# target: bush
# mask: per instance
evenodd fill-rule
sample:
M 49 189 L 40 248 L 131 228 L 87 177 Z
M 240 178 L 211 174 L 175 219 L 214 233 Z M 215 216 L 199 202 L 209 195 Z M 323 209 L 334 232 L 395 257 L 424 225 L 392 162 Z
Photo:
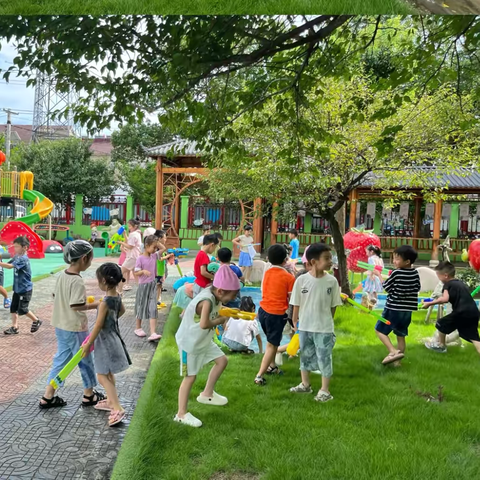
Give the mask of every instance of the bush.
M 457 278 L 465 283 L 468 287 L 471 293 L 479 284 L 480 282 L 480 277 L 478 273 L 472 268 L 468 267 L 457 272 Z

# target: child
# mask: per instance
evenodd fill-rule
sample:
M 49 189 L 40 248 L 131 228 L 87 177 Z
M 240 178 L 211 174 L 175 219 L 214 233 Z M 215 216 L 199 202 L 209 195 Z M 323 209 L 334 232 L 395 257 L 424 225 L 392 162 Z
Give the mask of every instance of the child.
M 375 327 L 377 336 L 384 345 L 388 349 L 389 353 L 381 363 L 385 365 L 401 360 L 404 356 L 406 346 L 405 338 L 408 334 L 408 328 L 411 322 L 412 311 L 418 310 L 418 293 L 421 287 L 419 274 L 413 265 L 417 258 L 417 252 L 409 245 L 404 245 L 395 249 L 394 254 L 394 264 L 396 268 L 392 273 L 388 279 L 384 281 L 383 286 L 387 293 L 387 298 L 385 308 L 382 315 L 384 319 L 388 320 L 392 323 L 388 325 L 378 320 Z M 397 349 L 395 349 L 388 335 L 393 331 L 397 337 Z M 376 271 L 376 275 L 381 278 L 380 272 Z
M 221 247 L 223 239 L 223 235 L 219 232 L 216 232 L 212 235 L 215 235 L 217 238 L 219 242 L 218 245 L 217 245 L 213 255 L 217 259 L 218 251 Z
M 436 326 L 438 333 L 438 342 L 426 343 L 426 347 L 434 351 L 442 353 L 446 353 L 446 336 L 457 330 L 461 338 L 473 344 L 480 355 L 480 338 L 478 330 L 479 320 L 479 310 L 466 285 L 461 281 L 455 278 L 455 266 L 448 261 L 440 262 L 435 269 L 439 280 L 444 284 L 442 296 L 430 302 L 425 302 L 422 308 L 427 308 L 430 306 L 451 303 L 453 312 L 436 321 Z
M 115 385 L 115 375 L 127 369 L 131 363 L 125 344 L 120 334 L 118 320 L 125 312 L 125 308 L 117 291 L 118 285 L 124 281 L 120 267 L 113 263 L 105 263 L 97 269 L 96 274 L 100 289 L 107 293 L 98 307 L 97 319 L 88 341 L 83 347 L 83 358 L 88 357 L 92 345 L 94 345 L 94 362 L 99 382 L 104 388 L 107 393 L 108 398 L 99 402 L 94 408 L 110 412 L 108 424 L 112 427 L 125 419 L 125 411 L 119 401 Z
M 252 227 L 247 225 L 244 229 L 244 235 L 241 235 L 233 240 L 232 242 L 236 247 L 240 248 L 239 266 L 242 270 L 245 280 L 245 285 L 251 285 L 250 278 L 251 271 L 253 263 L 252 258 L 249 251 L 249 246 L 253 245 L 253 239 L 252 234 L 253 230 Z
M 223 324 L 227 321 L 227 317 L 219 317 L 218 312 L 222 304 L 226 304 L 235 297 L 240 287 L 240 282 L 231 269 L 226 266 L 221 266 L 215 276 L 212 287 L 208 287 L 202 291 L 194 298 L 185 311 L 179 328 L 176 335 L 176 339 L 180 354 L 181 373 L 184 377 L 179 390 L 179 406 L 174 421 L 194 427 L 202 427 L 202 422 L 188 412 L 188 398 L 197 375 L 203 366 L 214 360 L 215 364 L 210 372 L 204 391 L 196 398 L 199 403 L 220 406 L 228 404 L 227 398 L 218 394 L 214 390 L 215 385 L 227 365 L 228 361 L 224 353 L 213 341 L 216 326 Z
M 286 322 L 286 312 L 288 308 L 289 299 L 295 280 L 295 278 L 283 268 L 287 258 L 287 253 L 285 247 L 280 244 L 272 245 L 268 250 L 268 259 L 272 266 L 265 273 L 262 285 L 262 298 L 258 317 L 262 328 L 267 338 L 267 345 L 260 369 L 257 374 L 254 381 L 258 385 L 265 385 L 266 381 L 263 377 L 264 373 L 272 374 L 277 373 L 281 373 L 274 361 L 277 350 L 281 342 L 283 332 Z
M 157 295 L 156 291 L 157 287 L 156 277 L 157 271 L 157 260 L 165 250 L 165 247 L 159 245 L 158 238 L 153 235 L 145 238 L 145 249 L 143 254 L 137 258 L 135 268 L 135 275 L 138 279 L 139 285 L 136 294 L 135 308 L 136 322 L 136 330 L 133 332 L 139 337 L 145 337 L 146 334 L 142 328 L 142 320 L 150 320 L 150 336 L 147 341 L 158 341 L 162 336 L 156 333 L 156 327 L 158 315 L 157 304 Z
M 194 292 L 194 297 L 202 290 L 208 287 L 215 276 L 207 271 L 207 267 L 210 262 L 209 254 L 211 256 L 219 242 L 215 235 L 205 235 L 203 241 L 203 246 L 196 256 L 194 264 L 194 274 L 196 278 L 195 280 L 193 292 Z
M 296 271 L 295 264 L 296 260 L 292 260 L 291 256 L 292 254 L 293 249 L 291 245 L 285 244 L 284 245 L 284 246 L 287 252 L 287 260 L 284 267 L 290 274 L 295 275 L 296 275 L 297 269 Z
M 166 291 L 163 286 L 168 276 L 167 260 L 175 255 L 172 253 L 163 256 L 157 260 L 157 273 L 156 277 L 157 287 L 157 307 L 164 306 L 166 305 L 161 303 L 161 295 L 163 291 Z M 158 248 L 164 251 L 166 250 L 166 238 L 167 240 L 166 232 L 162 230 L 155 230 L 155 236 L 158 240 Z
M 251 320 L 236 319 L 230 318 L 227 323 L 222 338 L 223 343 L 233 352 L 240 352 L 244 354 L 252 354 L 255 352 L 248 348 L 255 337 L 259 347 L 259 353 L 262 354 L 263 350 L 262 340 L 259 331 L 257 320 L 249 321 Z M 255 312 L 255 305 L 251 297 L 247 296 L 241 297 L 240 308 L 241 311 L 250 312 Z
M 118 243 L 126 249 L 126 258 L 121 268 L 123 277 L 124 277 L 126 282 L 123 287 L 123 291 L 128 291 L 133 288 L 128 284 L 131 274 L 134 270 L 137 258 L 140 256 L 142 247 L 142 236 L 139 229 L 140 221 L 132 219 L 128 221 L 128 227 L 129 233 L 127 242 L 119 241 Z
M 70 266 L 59 274 L 55 287 L 53 313 L 51 323 L 54 327 L 57 340 L 57 351 L 53 359 L 53 364 L 47 382 L 45 392 L 39 403 L 40 409 L 46 409 L 66 406 L 67 402 L 58 396 L 54 396 L 56 390 L 49 384 L 78 351 L 88 335 L 88 319 L 85 311 L 98 308 L 100 301 L 87 304 L 85 287 L 84 282 L 80 274 L 90 267 L 93 257 L 93 248 L 91 244 L 83 240 L 75 240 L 64 246 L 64 260 Z M 79 364 L 84 390 L 82 406 L 93 406 L 106 397 L 102 394 L 93 389 L 97 384 L 96 380 L 93 357 L 88 357 L 81 360 Z
M 10 308 L 11 304 L 11 300 L 8 298 L 8 294 L 6 290 L 3 285 L 4 285 L 4 274 L 3 267 L 0 266 L 0 293 L 4 298 L 3 306 L 6 309 Z
M 204 237 L 207 235 L 211 235 L 211 227 L 206 225 L 203 225 L 202 230 L 203 230 L 203 234 L 198 238 L 197 245 L 199 245 L 201 247 L 204 245 L 203 240 L 204 242 Z
M 232 253 L 230 249 L 224 247 L 218 250 L 217 255 L 218 259 L 222 265 L 228 265 L 237 276 L 242 283 L 243 281 L 243 274 L 239 267 L 231 263 Z M 227 304 L 226 307 L 231 308 L 239 308 L 241 300 L 240 291 L 239 291 L 236 298 L 232 301 Z
M 381 278 L 372 271 L 367 272 L 367 277 L 363 291 L 368 294 L 368 299 L 371 304 L 375 305 L 378 300 L 378 293 L 383 292 L 383 288 Z M 368 264 L 376 266 L 384 267 L 384 263 L 381 257 L 381 251 L 379 247 L 371 245 L 366 248 L 366 252 L 368 257 Z
M 330 246 L 320 243 L 310 245 L 307 254 L 307 260 L 310 266 L 310 271 L 296 280 L 292 293 L 291 304 L 293 308 L 293 321 L 294 325 L 298 322 L 301 357 L 300 369 L 302 382 L 289 390 L 294 393 L 312 393 L 310 381 L 310 371 L 320 371 L 322 378 L 322 386 L 315 398 L 318 402 L 326 402 L 334 399 L 329 390 L 330 380 L 333 374 L 332 361 L 332 351 L 335 344 L 334 323 L 333 319 L 335 314 L 336 307 L 342 305 L 338 281 L 331 275 L 326 272 L 332 268 L 333 262 Z
M 291 258 L 294 263 L 295 263 L 299 257 L 299 249 L 300 243 L 298 239 L 298 232 L 295 228 L 289 231 L 290 245 L 292 248 Z
M 10 308 L 12 322 L 12 326 L 3 332 L 6 335 L 19 334 L 18 323 L 18 316 L 26 316 L 32 320 L 31 333 L 37 332 L 42 323 L 33 312 L 29 311 L 29 304 L 31 300 L 33 291 L 33 284 L 31 280 L 31 269 L 29 259 L 26 253 L 31 244 L 26 237 L 16 237 L 13 243 L 14 247 L 15 255 L 8 263 L 0 262 L 0 267 L 10 269 L 14 269 L 14 274 L 13 295 Z

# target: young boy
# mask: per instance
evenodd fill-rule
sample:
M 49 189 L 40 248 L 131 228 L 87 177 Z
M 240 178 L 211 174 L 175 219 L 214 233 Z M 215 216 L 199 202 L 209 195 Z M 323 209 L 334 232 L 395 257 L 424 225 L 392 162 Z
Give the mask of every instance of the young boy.
M 252 258 L 249 251 L 249 246 L 253 245 L 253 239 L 252 235 L 253 231 L 252 227 L 247 225 L 244 229 L 244 235 L 241 235 L 233 240 L 232 242 L 236 247 L 240 248 L 239 266 L 242 270 L 245 280 L 245 285 L 251 285 L 250 278 L 251 271 L 253 263 Z
M 157 289 L 157 308 L 163 308 L 167 305 L 161 302 L 161 298 L 162 292 L 166 291 L 163 286 L 168 276 L 168 271 L 167 260 L 175 254 L 169 254 L 165 253 L 162 258 L 157 260 L 157 273 L 156 277 Z M 155 230 L 154 236 L 158 238 L 158 249 L 166 249 L 166 241 L 167 239 L 166 232 L 162 230 Z
M 30 245 L 30 243 L 27 237 L 17 237 L 13 243 L 14 245 L 15 255 L 8 263 L 0 262 L 1 267 L 9 269 L 14 269 L 14 276 L 13 295 L 10 308 L 12 322 L 12 326 L 3 332 L 6 335 L 19 334 L 18 323 L 18 316 L 25 315 L 32 320 L 31 333 L 36 333 L 42 324 L 42 321 L 38 319 L 34 313 L 29 311 L 29 303 L 31 299 L 33 290 L 33 284 L 31 280 L 31 269 L 29 259 L 26 253 Z
M 455 278 L 455 268 L 453 264 L 449 262 L 440 262 L 435 269 L 438 278 L 444 284 L 443 289 L 442 296 L 430 302 L 425 302 L 423 306 L 426 309 L 433 305 L 451 303 L 452 307 L 452 312 L 441 319 L 437 320 L 436 325 L 439 341 L 426 344 L 426 347 L 434 351 L 442 353 L 446 353 L 446 336 L 457 330 L 461 338 L 473 344 L 480 355 L 480 338 L 478 329 L 479 321 L 479 310 L 466 285 L 461 281 Z
M 231 263 L 232 252 L 229 248 L 224 247 L 219 249 L 217 253 L 217 257 L 221 264 L 221 265 L 225 265 L 229 266 L 231 270 L 235 273 L 241 282 L 243 282 L 243 274 L 240 268 L 235 265 Z M 229 308 L 239 308 L 241 300 L 240 290 L 235 299 L 231 301 L 225 306 Z
M 211 228 L 208 226 L 205 225 L 202 227 L 203 233 L 198 239 L 197 244 L 198 245 L 201 247 L 204 245 L 203 242 L 205 236 L 211 234 Z
M 289 231 L 290 245 L 292 248 L 291 258 L 294 263 L 295 263 L 299 257 L 299 248 L 300 244 L 298 238 L 298 232 L 295 228 Z
M 307 260 L 310 267 L 309 272 L 298 277 L 294 286 L 290 303 L 293 307 L 293 324 L 300 323 L 298 327 L 301 353 L 300 362 L 301 377 L 302 381 L 299 385 L 289 390 L 294 393 L 312 393 L 310 381 L 310 371 L 320 371 L 322 378 L 322 386 L 315 398 L 318 402 L 326 402 L 334 399 L 329 390 L 330 380 L 333 374 L 332 359 L 332 351 L 335 344 L 334 323 L 333 319 L 335 314 L 336 307 L 342 305 L 339 286 L 336 278 L 326 272 L 332 268 L 333 261 L 330 247 L 324 244 L 317 243 L 310 246 L 307 253 Z
M 262 298 L 258 315 L 259 321 L 267 339 L 267 344 L 260 368 L 255 378 L 254 382 L 258 385 L 265 385 L 266 381 L 263 377 L 264 373 L 272 374 L 277 373 L 281 373 L 274 361 L 277 350 L 280 345 L 286 321 L 286 312 L 288 308 L 289 300 L 293 287 L 296 278 L 283 268 L 287 259 L 287 253 L 285 247 L 281 244 L 276 244 L 271 246 L 268 250 L 267 255 L 269 261 L 272 265 L 265 273 L 262 285 Z
M 204 289 L 212 282 L 214 275 L 207 271 L 207 267 L 210 262 L 210 257 L 218 244 L 218 238 L 214 235 L 205 235 L 203 241 L 203 245 L 196 257 L 194 264 L 194 274 L 196 278 L 193 289 L 193 293 L 194 297 Z
M 394 250 L 394 264 L 396 268 L 392 273 L 388 279 L 384 281 L 383 286 L 387 293 L 387 298 L 385 308 L 382 314 L 383 318 L 390 321 L 390 326 L 378 320 L 375 327 L 376 333 L 381 342 L 385 345 L 389 352 L 382 362 L 385 365 L 401 360 L 404 356 L 406 346 L 405 338 L 408 334 L 408 328 L 411 322 L 412 311 L 418 310 L 418 293 L 420 290 L 420 278 L 417 270 L 412 267 L 418 256 L 416 251 L 409 245 L 403 245 Z M 393 345 L 388 335 L 393 331 L 397 337 L 397 350 Z M 379 272 L 375 273 L 382 278 Z
M 228 399 L 216 393 L 214 389 L 216 383 L 227 366 L 228 360 L 224 353 L 212 340 L 215 333 L 215 327 L 225 324 L 229 319 L 225 317 L 220 317 L 218 312 L 222 305 L 227 303 L 235 297 L 240 287 L 239 279 L 228 266 L 221 266 L 214 278 L 213 286 L 205 289 L 195 297 L 185 310 L 180 326 L 175 337 L 178 345 L 180 356 L 180 373 L 184 377 L 179 390 L 178 401 L 178 411 L 173 421 L 193 427 L 202 427 L 202 422 L 188 412 L 188 398 L 193 385 L 200 370 L 207 364 L 213 361 L 215 364 L 211 370 L 204 390 L 197 398 L 197 402 L 207 405 L 222 406 L 228 404 Z

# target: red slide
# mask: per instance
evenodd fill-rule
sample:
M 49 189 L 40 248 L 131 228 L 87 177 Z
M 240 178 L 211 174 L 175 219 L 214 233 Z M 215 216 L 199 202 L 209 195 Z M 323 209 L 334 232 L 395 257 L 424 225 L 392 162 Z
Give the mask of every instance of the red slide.
M 45 257 L 43 250 L 43 244 L 40 238 L 28 225 L 20 221 L 10 221 L 4 226 L 0 232 L 0 239 L 4 242 L 8 243 L 8 250 L 11 256 L 14 257 L 14 252 L 13 241 L 20 236 L 26 236 L 30 242 L 30 246 L 27 252 L 28 257 L 40 259 Z

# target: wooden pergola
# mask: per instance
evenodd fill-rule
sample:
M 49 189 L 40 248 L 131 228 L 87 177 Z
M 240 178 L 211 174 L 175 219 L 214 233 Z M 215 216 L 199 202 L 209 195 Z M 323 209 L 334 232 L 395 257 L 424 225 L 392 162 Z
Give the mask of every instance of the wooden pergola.
M 169 247 L 175 248 L 180 246 L 179 230 L 180 222 L 180 197 L 188 188 L 196 184 L 207 180 L 210 169 L 204 167 L 201 154 L 198 150 L 195 142 L 177 141 L 168 144 L 146 149 L 147 155 L 156 160 L 156 196 L 155 225 L 156 229 L 167 228 L 167 243 Z M 239 201 L 241 212 L 241 218 L 239 230 L 239 235 L 245 225 L 252 225 L 254 234 L 254 243 L 261 244 L 263 238 L 262 199 L 258 198 L 250 202 Z M 164 219 L 164 207 L 168 207 L 168 213 Z M 256 245 L 257 252 L 261 252 L 261 245 Z

